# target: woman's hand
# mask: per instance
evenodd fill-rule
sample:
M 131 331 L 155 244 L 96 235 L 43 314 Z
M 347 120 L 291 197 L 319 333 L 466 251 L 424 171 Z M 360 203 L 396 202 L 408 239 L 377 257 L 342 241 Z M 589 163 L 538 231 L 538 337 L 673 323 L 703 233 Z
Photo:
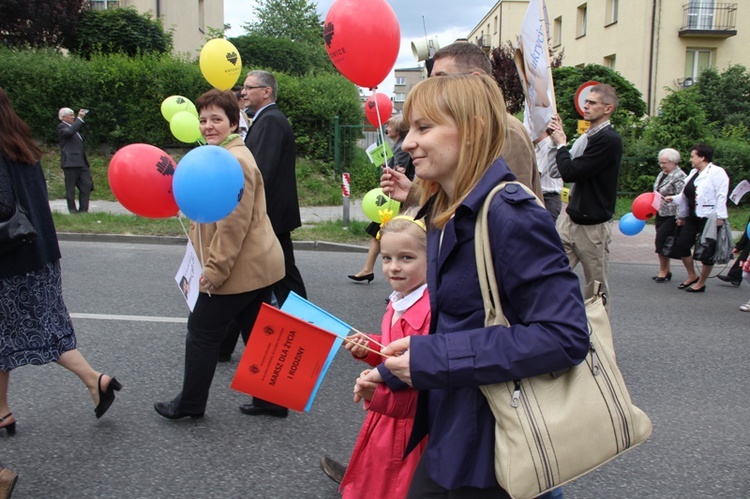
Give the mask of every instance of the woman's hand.
M 665 196 L 667 197 L 663 197 L 662 200 L 667 203 L 672 203 L 673 197 L 674 196 Z
M 716 223 L 717 227 L 719 227 L 723 226 L 724 220 L 719 218 L 717 218 Z
M 380 185 L 386 195 L 390 195 L 391 198 L 397 201 L 402 202 L 406 201 L 412 183 L 405 174 L 389 168 L 385 168 L 380 179 Z
M 392 355 L 393 357 L 387 358 L 384 365 L 398 378 L 405 383 L 412 386 L 410 367 L 409 363 L 410 359 L 410 355 L 409 350 L 411 337 L 406 337 L 392 342 L 383 349 L 382 353 L 386 355 Z
M 372 400 L 378 384 L 384 382 L 377 369 L 367 369 L 362 372 L 355 382 L 354 391 L 354 402 L 357 403 L 364 399 L 368 401 Z
M 203 275 L 201 275 L 199 279 L 200 284 L 205 290 L 210 291 L 215 288 L 215 287 L 211 281 Z
M 355 334 L 347 337 L 346 341 L 344 343 L 344 348 L 352 353 L 356 357 L 361 358 L 365 358 L 367 355 L 369 351 L 362 347 L 368 347 L 370 342 L 368 337 L 364 334 L 360 332 Z

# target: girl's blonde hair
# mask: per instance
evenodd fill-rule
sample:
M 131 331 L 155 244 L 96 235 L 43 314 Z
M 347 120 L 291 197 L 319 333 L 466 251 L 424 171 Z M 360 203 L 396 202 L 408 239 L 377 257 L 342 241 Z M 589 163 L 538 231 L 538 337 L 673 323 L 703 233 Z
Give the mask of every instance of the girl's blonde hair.
M 422 220 L 416 220 L 412 217 L 418 212 L 417 208 L 413 208 L 405 211 L 405 212 L 389 220 L 381 226 L 378 237 L 388 234 L 397 233 L 407 233 L 415 238 L 422 248 L 426 250 L 426 226 Z
M 432 122 L 443 125 L 451 119 L 456 123 L 461 147 L 454 175 L 455 183 L 453 197 L 449 198 L 447 194 L 438 183 L 421 179 L 419 183 L 420 204 L 424 204 L 431 196 L 436 195 L 431 214 L 431 223 L 440 229 L 446 224 L 462 201 L 476 185 L 490 166 L 501 154 L 506 134 L 507 113 L 502 94 L 496 82 L 489 75 L 452 75 L 429 78 L 416 84 L 407 96 L 403 112 L 404 118 L 413 127 L 415 115 Z

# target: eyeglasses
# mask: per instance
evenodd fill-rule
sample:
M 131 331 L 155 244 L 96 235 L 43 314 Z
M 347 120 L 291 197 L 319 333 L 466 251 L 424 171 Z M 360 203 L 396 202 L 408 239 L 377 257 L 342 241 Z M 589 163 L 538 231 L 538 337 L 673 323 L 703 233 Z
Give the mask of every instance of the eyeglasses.
M 592 105 L 600 104 L 601 102 L 590 100 L 592 99 L 586 99 L 584 102 L 585 104 L 594 106 Z
M 246 90 L 250 90 L 260 88 L 268 88 L 268 86 L 256 86 L 244 85 L 244 87 L 242 87 Z

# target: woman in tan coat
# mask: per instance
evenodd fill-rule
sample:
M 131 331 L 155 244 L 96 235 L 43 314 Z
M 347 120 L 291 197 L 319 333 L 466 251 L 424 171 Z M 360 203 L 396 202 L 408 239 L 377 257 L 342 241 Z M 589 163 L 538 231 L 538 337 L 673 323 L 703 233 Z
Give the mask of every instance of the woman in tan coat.
M 207 224 L 190 223 L 190 239 L 197 253 L 205 258 L 199 297 L 193 311 L 189 314 L 185 358 L 185 371 L 182 390 L 173 400 L 154 403 L 155 410 L 165 418 L 177 419 L 189 416 L 195 418 L 203 416 L 218 358 L 219 348 L 231 322 L 239 323 L 245 341 L 253 325 L 262 303 L 270 302 L 272 285 L 284 277 L 284 264 L 283 253 L 266 212 L 266 203 L 262 176 L 251 153 L 237 133 L 239 110 L 237 99 L 232 92 L 213 89 L 203 94 L 196 102 L 202 134 L 208 144 L 224 147 L 236 157 L 243 169 L 245 181 L 243 194 L 239 204 L 231 214 L 218 222 Z

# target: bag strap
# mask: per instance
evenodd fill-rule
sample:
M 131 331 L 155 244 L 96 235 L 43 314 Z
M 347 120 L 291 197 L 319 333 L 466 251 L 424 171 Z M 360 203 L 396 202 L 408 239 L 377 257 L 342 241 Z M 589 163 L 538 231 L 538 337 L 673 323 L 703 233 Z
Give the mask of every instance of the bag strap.
M 535 194 L 524 184 L 514 181 L 503 181 L 493 188 L 487 196 L 477 216 L 475 231 L 475 256 L 480 287 L 482 295 L 485 313 L 485 326 L 498 325 L 509 327 L 510 325 L 503 313 L 493 260 L 488 229 L 488 215 L 490 204 L 495 195 L 502 190 L 509 184 L 513 184 L 519 186 L 534 199 L 539 206 L 544 207 L 544 205 Z

